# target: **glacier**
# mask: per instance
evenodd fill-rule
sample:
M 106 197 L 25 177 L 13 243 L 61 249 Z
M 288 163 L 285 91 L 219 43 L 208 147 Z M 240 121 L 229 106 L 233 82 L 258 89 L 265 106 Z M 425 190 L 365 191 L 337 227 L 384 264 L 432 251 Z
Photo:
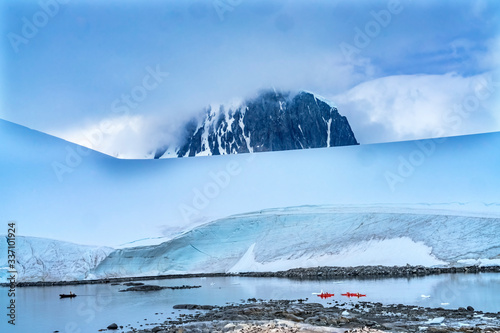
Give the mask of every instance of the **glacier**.
M 274 271 L 300 267 L 378 265 L 419 265 L 432 266 L 457 265 L 462 260 L 500 259 L 500 213 L 479 214 L 427 208 L 333 206 L 303 206 L 266 210 L 232 216 L 203 225 L 160 245 L 120 249 L 113 252 L 95 268 L 94 274 L 101 277 L 148 275 L 185 273 Z
M 49 281 L 65 281 L 82 280 L 89 277 L 89 272 L 97 266 L 114 249 L 107 247 L 86 246 L 67 242 L 35 237 L 16 236 L 15 241 L 15 252 L 17 277 L 16 282 Z M 0 242 L 0 283 L 7 283 L 7 279 L 10 275 L 8 266 L 4 266 L 7 261 L 7 241 Z
M 272 270 L 296 266 L 338 265 L 379 263 L 390 264 L 457 265 L 471 263 L 490 264 L 498 261 L 500 165 L 500 132 L 454 137 L 392 143 L 177 159 L 137 160 L 121 160 L 0 119 L 0 221 L 16 221 L 19 237 L 39 237 L 95 246 L 122 247 L 114 251 L 95 268 L 87 263 L 74 277 L 59 271 L 57 279 L 86 278 L 94 276 L 146 275 L 173 272 Z M 25 255 L 44 259 L 45 265 L 59 269 L 62 252 L 47 251 L 45 247 L 35 247 L 41 249 Z M 50 278 L 41 264 L 34 275 L 26 271 L 26 279 Z M 391 248 L 398 248 L 397 257 L 387 258 Z M 69 261 L 87 257 L 81 252 Z M 146 247 L 126 248 L 139 244 L 150 244 Z M 0 266 L 5 267 L 5 248 L 2 261 Z
M 142 239 L 156 240 L 157 244 L 176 235 L 184 230 L 233 215 L 272 208 L 308 205 L 379 205 L 436 207 L 450 203 L 450 210 L 459 211 L 465 204 L 478 206 L 472 210 L 480 212 L 499 208 L 500 132 L 465 136 L 404 142 L 271 152 L 176 159 L 136 160 L 120 160 L 28 128 L 0 120 L 0 220 L 5 221 L 16 221 L 22 236 L 29 236 L 63 240 L 79 244 L 116 247 Z

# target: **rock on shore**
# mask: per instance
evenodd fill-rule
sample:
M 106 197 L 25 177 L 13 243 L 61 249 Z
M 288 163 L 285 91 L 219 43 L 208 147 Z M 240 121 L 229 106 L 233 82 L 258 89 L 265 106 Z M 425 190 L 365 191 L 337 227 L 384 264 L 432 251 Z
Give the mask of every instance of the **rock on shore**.
M 407 277 L 457 273 L 471 273 L 500 272 L 500 266 L 474 266 L 452 267 L 436 267 L 414 266 L 410 265 L 402 266 L 379 266 L 334 267 L 327 267 L 297 268 L 284 271 L 272 272 L 254 272 L 240 273 L 239 276 L 264 277 L 279 277 L 295 279 L 314 279 L 337 278 L 347 278 L 351 277 L 355 278 L 392 277 Z
M 457 273 L 500 273 L 500 266 L 478 266 L 446 267 L 436 267 L 414 266 L 409 265 L 403 266 L 377 266 L 336 267 L 332 266 L 305 268 L 296 268 L 284 271 L 270 272 L 217 273 L 179 274 L 133 277 L 112 278 L 89 280 L 67 281 L 56 281 L 19 282 L 15 285 L 19 287 L 44 286 L 78 285 L 87 284 L 98 284 L 128 282 L 131 286 L 139 284 L 136 283 L 130 284 L 130 281 L 141 280 L 155 280 L 185 278 L 214 277 L 240 276 L 257 277 L 278 277 L 294 279 L 313 279 L 354 278 L 358 279 L 362 278 L 385 277 L 409 277 L 431 275 Z M 10 286 L 6 283 L 0 283 L 0 285 L 5 287 Z
M 355 304 L 332 302 L 327 308 L 318 303 L 304 303 L 299 301 L 283 300 L 260 302 L 250 300 L 245 303 L 220 307 L 215 306 L 209 311 L 182 316 L 175 320 L 169 320 L 151 329 L 139 330 L 134 329 L 128 332 L 145 332 L 165 333 L 182 332 L 186 333 L 225 332 L 344 332 L 378 332 L 382 331 L 401 332 L 500 332 L 500 313 L 485 313 L 481 311 L 476 311 L 472 308 L 454 310 L 403 305 L 384 305 L 380 303 L 360 302 Z M 202 309 L 202 306 L 188 305 L 180 305 L 184 309 Z

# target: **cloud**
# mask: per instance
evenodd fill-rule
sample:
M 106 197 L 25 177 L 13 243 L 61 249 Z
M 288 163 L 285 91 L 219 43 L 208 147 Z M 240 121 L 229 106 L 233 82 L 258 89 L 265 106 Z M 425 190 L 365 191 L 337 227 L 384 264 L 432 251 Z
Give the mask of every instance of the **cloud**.
M 471 11 L 474 16 L 478 18 L 482 18 L 484 13 L 488 6 L 488 5 L 487 1 L 483 0 L 476 0 L 471 3 Z
M 155 150 L 169 144 L 176 144 L 181 133 L 180 128 L 176 123 L 164 121 L 167 119 L 159 119 L 155 116 L 135 115 L 125 115 L 123 116 L 106 118 L 100 121 L 73 128 L 68 130 L 56 131 L 50 134 L 60 137 L 66 140 L 86 147 L 118 158 L 133 159 L 154 158 Z
M 478 64 L 481 68 L 491 69 L 500 68 L 500 60 L 499 56 L 500 52 L 500 36 L 496 36 L 493 38 L 491 38 L 485 41 L 483 47 L 484 51 L 479 52 L 475 53 L 475 57 Z
M 380 78 L 360 84 L 344 93 L 330 98 L 337 103 L 340 112 L 348 117 L 354 132 L 361 143 L 366 143 L 407 140 L 468 134 L 500 130 L 500 118 L 497 107 L 500 87 L 498 78 L 491 72 L 470 77 L 465 77 L 452 73 L 441 75 L 399 75 Z
M 387 9 L 388 2 L 363 1 L 355 4 L 339 1 L 322 0 L 314 3 L 273 1 L 243 2 L 225 13 L 222 21 L 212 4 L 201 1 L 188 2 L 166 1 L 122 7 L 113 4 L 96 6 L 71 6 L 22 49 L 21 56 L 8 57 L 4 82 L 0 82 L 0 99 L 3 103 L 2 118 L 96 148 L 113 156 L 142 157 L 152 154 L 155 148 L 173 140 L 181 123 L 212 103 L 223 103 L 233 99 L 252 97 L 258 90 L 274 87 L 284 90 L 308 90 L 344 103 L 339 111 L 348 115 L 361 142 L 381 142 L 435 135 L 442 123 L 442 113 L 470 92 L 469 77 L 499 67 L 498 4 L 488 1 L 437 4 L 433 1 L 404 4 L 402 12 L 394 16 L 350 59 L 344 56 L 341 47 L 344 43 L 355 44 L 359 30 L 377 22 L 373 14 Z M 140 91 L 151 68 L 158 67 L 168 75 L 138 103 L 123 118 L 114 113 L 114 101 Z M 479 112 L 467 119 L 468 130 L 486 131 L 496 124 L 495 114 Z M 13 5 L 3 28 L 4 33 L 21 30 L 22 16 Z M 118 121 L 108 132 L 99 129 L 110 121 Z M 89 133 L 94 134 L 100 143 L 94 145 L 88 140 Z M 36 12 L 40 7 L 34 2 L 24 10 Z M 482 130 L 478 127 L 479 123 L 488 125 Z M 110 18 L 109 11 L 117 13 Z M 415 75 L 421 73 L 436 75 Z
M 389 76 L 366 81 L 343 93 L 335 95 L 325 95 L 337 104 L 340 113 L 347 116 L 357 138 L 361 144 L 371 143 L 410 140 L 496 131 L 500 131 L 500 113 L 498 109 L 500 102 L 500 77 L 497 72 L 487 72 L 480 75 L 466 77 L 453 73 L 438 75 L 401 75 Z M 109 155 L 121 158 L 153 158 L 156 149 L 170 145 L 176 146 L 183 135 L 183 126 L 188 118 L 174 118 L 159 114 L 130 114 L 117 117 L 109 117 L 100 121 L 74 127 L 69 130 L 55 131 L 51 134 Z

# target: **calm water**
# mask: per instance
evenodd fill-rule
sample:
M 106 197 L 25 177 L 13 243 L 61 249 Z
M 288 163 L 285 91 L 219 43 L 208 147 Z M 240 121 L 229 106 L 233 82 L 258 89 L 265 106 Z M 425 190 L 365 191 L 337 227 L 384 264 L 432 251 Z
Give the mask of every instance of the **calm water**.
M 151 281 L 145 281 L 145 284 L 171 286 L 187 284 L 203 286 L 197 289 L 175 290 L 168 289 L 150 292 L 117 292 L 126 286 L 94 285 L 18 288 L 16 296 L 16 329 L 7 324 L 6 308 L 8 300 L 6 288 L 0 288 L 3 311 L 0 332 L 53 332 L 57 330 L 62 333 L 95 332 L 114 322 L 124 326 L 131 324 L 134 328 L 140 325 L 160 323 L 170 317 L 174 317 L 182 311 L 171 309 L 174 304 L 187 303 L 221 305 L 254 297 L 264 299 L 288 299 L 309 298 L 309 302 L 318 302 L 326 305 L 334 300 L 356 303 L 358 299 L 349 299 L 339 294 L 347 292 L 358 292 L 368 295 L 360 300 L 389 304 L 405 304 L 434 307 L 455 308 L 471 305 L 477 310 L 492 312 L 500 312 L 500 274 L 490 273 L 484 274 L 440 275 L 409 279 L 404 278 L 368 280 L 302 281 L 272 278 L 245 278 L 241 277 L 180 279 Z M 323 300 L 311 293 L 322 291 L 336 293 L 333 298 Z M 73 299 L 59 299 L 58 294 L 71 291 L 79 296 Z

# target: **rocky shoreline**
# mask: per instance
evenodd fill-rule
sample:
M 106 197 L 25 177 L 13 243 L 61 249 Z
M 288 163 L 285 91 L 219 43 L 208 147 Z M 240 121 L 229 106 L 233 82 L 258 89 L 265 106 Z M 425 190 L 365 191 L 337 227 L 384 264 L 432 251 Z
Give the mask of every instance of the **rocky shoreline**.
M 496 273 L 500 273 L 500 266 L 477 266 L 449 267 L 436 267 L 414 266 L 409 265 L 403 266 L 382 266 L 377 266 L 336 267 L 328 267 L 298 268 L 285 271 L 256 273 L 240 273 L 240 276 L 265 277 L 278 277 L 294 279 L 316 279 L 345 278 L 363 278 L 386 277 L 401 277 L 422 276 L 444 274 L 469 273 L 488 273 L 492 272 Z
M 388 305 L 361 301 L 354 303 L 333 301 L 326 306 L 318 303 L 307 303 L 302 300 L 290 300 L 258 301 L 253 298 L 243 303 L 224 306 L 209 306 L 190 304 L 179 304 L 174 308 L 193 310 L 194 314 L 180 315 L 178 319 L 167 320 L 163 323 L 149 323 L 150 328 L 135 328 L 129 325 L 123 328 L 128 333 L 168 333 L 253 332 L 444 332 L 500 332 L 500 313 L 485 313 L 481 311 L 476 311 L 471 307 L 453 310 L 440 308 L 428 308 L 404 305 Z
M 367 266 L 345 267 L 329 267 L 297 268 L 284 271 L 272 272 L 219 273 L 179 274 L 135 277 L 126 277 L 99 279 L 71 281 L 46 281 L 20 282 L 16 283 L 16 287 L 47 286 L 57 286 L 91 284 L 118 283 L 124 282 L 185 278 L 214 277 L 228 277 L 233 276 L 256 277 L 274 277 L 296 279 L 310 279 L 361 278 L 366 278 L 407 277 L 446 274 L 466 273 L 470 274 L 483 273 L 500 273 L 500 266 L 477 266 L 449 267 L 436 267 L 414 266 L 407 265 L 405 266 Z M 9 283 L 1 283 L 0 286 L 4 287 L 8 287 Z

